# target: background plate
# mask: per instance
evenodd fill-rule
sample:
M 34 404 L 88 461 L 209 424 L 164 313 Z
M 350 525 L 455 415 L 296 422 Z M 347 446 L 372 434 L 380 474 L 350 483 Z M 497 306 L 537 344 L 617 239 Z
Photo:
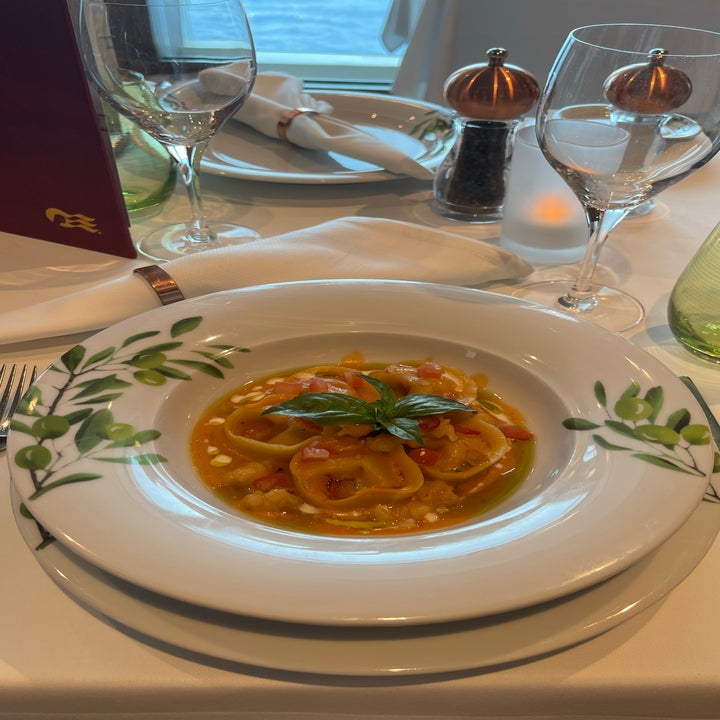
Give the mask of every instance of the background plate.
M 642 612 L 677 586 L 698 564 L 710 548 L 720 528 L 720 506 L 716 503 L 701 503 L 684 526 L 664 544 L 624 572 L 592 588 L 557 601 L 523 611 L 461 622 L 399 628 L 343 628 L 293 625 L 210 611 L 172 600 L 128 584 L 86 562 L 56 543 L 34 551 L 41 538 L 34 522 L 20 515 L 18 493 L 11 487 L 13 508 L 20 531 L 42 568 L 70 596 L 95 613 L 150 640 L 209 657 L 259 667 L 303 673 L 355 676 L 379 676 L 418 675 L 484 668 L 538 657 L 596 637 Z
M 212 174 L 259 181 L 290 183 L 321 183 L 330 184 L 372 182 L 397 179 L 402 177 L 363 161 L 338 154 L 303 149 L 277 139 L 270 138 L 239 122 L 230 120 L 224 125 L 203 156 L 201 170 Z M 447 108 L 419 101 L 374 94 L 314 92 L 312 96 L 333 105 L 332 116 L 358 126 L 394 146 L 403 149 L 428 169 L 435 169 L 451 149 L 456 137 L 453 112 Z

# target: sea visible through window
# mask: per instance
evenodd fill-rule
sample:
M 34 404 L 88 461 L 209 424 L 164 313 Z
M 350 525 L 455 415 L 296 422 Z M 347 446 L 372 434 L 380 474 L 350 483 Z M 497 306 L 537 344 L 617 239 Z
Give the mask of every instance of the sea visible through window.
M 294 73 L 315 84 L 378 85 L 391 83 L 402 56 L 403 47 L 391 53 L 382 44 L 382 33 L 392 0 L 243 0 L 254 37 L 260 70 L 283 70 Z
M 250 22 L 256 49 L 259 70 L 287 72 L 301 77 L 311 86 L 343 86 L 358 89 L 387 89 L 392 82 L 401 61 L 405 45 L 389 51 L 383 43 L 382 36 L 393 0 L 242 0 Z M 215 42 L 214 28 L 223 18 L 206 15 L 209 19 L 198 28 L 194 25 L 193 38 L 186 37 L 185 42 L 190 46 L 200 47 Z
M 381 32 L 392 0 L 308 0 L 244 0 L 244 5 L 249 17 L 257 52 L 322 53 L 356 55 L 389 55 L 381 41 Z

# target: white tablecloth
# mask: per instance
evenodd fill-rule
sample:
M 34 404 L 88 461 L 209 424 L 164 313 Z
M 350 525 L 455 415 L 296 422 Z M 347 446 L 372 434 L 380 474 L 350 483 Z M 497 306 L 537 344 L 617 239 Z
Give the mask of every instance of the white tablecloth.
M 8 500 L 8 472 L 4 458 L 0 458 L 0 566 L 4 575 L 0 595 L 0 717 L 51 720 L 63 718 L 125 718 L 161 720 L 251 718 L 259 720 L 381 718 L 720 718 L 720 625 L 716 619 L 720 590 L 720 540 L 696 570 L 663 601 L 600 637 L 548 657 L 503 668 L 426 677 L 351 678 L 299 675 L 207 661 L 157 645 L 147 644 L 86 611 L 57 588 L 38 565 L 17 531 Z M 717 194 L 720 183 L 720 159 L 661 196 L 651 216 L 629 220 L 614 233 L 602 254 L 599 276 L 628 289 L 643 301 L 649 313 L 646 322 L 630 334 L 631 341 L 653 354 L 677 373 L 692 376 L 715 411 L 720 410 L 720 367 L 696 359 L 678 346 L 667 327 L 665 312 L 669 294 L 676 277 L 720 217 Z M 420 222 L 491 241 L 499 236 L 499 225 L 450 224 L 429 211 L 430 185 L 412 180 L 360 185 L 312 186 L 259 183 L 204 176 L 208 208 L 213 215 L 234 218 L 270 235 L 353 214 Z M 65 293 L 126 271 L 134 263 L 1 234 L 0 297 L 4 308 L 17 307 Z M 48 363 L 83 336 L 0 347 L 0 360 Z M 156 216 L 136 221 L 135 233 L 169 218 L 185 218 L 185 200 L 180 193 Z M 537 275 L 562 274 L 567 268 L 546 268 Z

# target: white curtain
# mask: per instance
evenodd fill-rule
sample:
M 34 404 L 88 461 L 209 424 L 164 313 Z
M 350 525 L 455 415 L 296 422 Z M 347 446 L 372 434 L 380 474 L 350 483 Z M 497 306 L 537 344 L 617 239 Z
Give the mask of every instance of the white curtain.
M 401 47 L 410 40 L 419 19 L 425 0 L 392 0 L 381 35 L 381 40 L 385 48 L 392 53 Z
M 487 62 L 486 50 L 500 46 L 508 51 L 508 63 L 517 65 L 533 73 L 542 86 L 554 58 L 570 30 L 583 25 L 616 22 L 633 22 L 677 25 L 720 31 L 720 0 L 425 0 L 392 90 L 394 94 L 445 104 L 442 90 L 445 79 L 455 70 L 466 65 Z

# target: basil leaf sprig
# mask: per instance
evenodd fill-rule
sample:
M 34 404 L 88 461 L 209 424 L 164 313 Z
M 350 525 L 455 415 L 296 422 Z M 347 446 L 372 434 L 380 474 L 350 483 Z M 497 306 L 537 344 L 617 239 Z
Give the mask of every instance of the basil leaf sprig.
M 372 403 L 353 396 L 331 392 L 305 393 L 264 410 L 262 414 L 279 414 L 308 419 L 321 426 L 328 427 L 349 424 L 369 424 L 376 430 L 383 430 L 404 440 L 414 441 L 420 445 L 424 444 L 419 424 L 415 418 L 455 411 L 475 413 L 476 411 L 464 404 L 438 395 L 422 393 L 413 393 L 398 399 L 390 387 L 379 379 L 366 375 L 357 374 L 379 392 L 379 399 Z

